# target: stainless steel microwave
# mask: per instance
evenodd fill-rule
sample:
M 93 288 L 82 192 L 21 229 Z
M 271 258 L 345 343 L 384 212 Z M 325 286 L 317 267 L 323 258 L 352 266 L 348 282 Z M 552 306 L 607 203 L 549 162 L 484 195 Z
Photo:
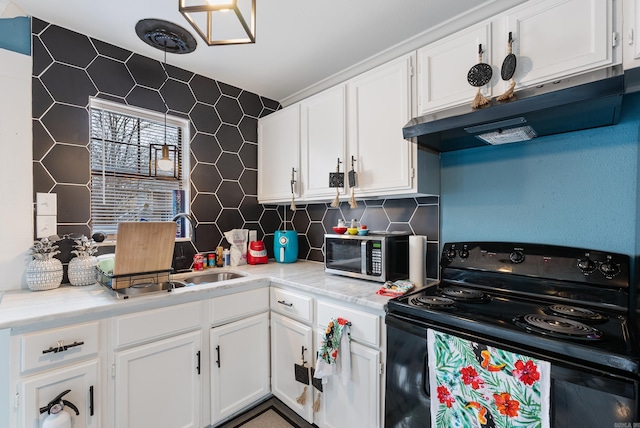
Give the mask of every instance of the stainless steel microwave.
M 325 234 L 324 238 L 325 256 L 325 272 L 329 273 L 382 282 L 400 279 L 407 279 L 409 270 L 409 234 L 403 233 L 371 233 L 367 235 Z

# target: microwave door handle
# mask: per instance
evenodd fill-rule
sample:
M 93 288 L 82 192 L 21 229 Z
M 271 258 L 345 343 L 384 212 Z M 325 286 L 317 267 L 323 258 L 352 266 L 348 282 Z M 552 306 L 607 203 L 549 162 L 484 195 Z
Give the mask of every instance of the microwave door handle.
M 367 241 L 363 240 L 360 245 L 361 245 L 361 273 L 365 275 L 367 274 Z

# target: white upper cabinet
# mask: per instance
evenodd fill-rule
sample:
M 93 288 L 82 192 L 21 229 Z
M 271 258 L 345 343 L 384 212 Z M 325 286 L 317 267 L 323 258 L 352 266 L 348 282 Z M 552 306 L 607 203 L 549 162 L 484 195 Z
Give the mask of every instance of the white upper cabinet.
M 421 115 L 472 101 L 478 90 L 467 82 L 467 73 L 478 61 L 478 46 L 482 45 L 482 61 L 491 64 L 491 38 L 492 26 L 491 22 L 485 22 L 454 34 L 422 48 L 417 51 L 418 74 L 417 78 L 418 114 Z M 483 95 L 489 98 L 492 94 L 491 83 L 481 88 Z
M 299 154 L 300 140 L 300 104 L 294 104 L 260 119 L 258 123 L 258 202 L 263 203 L 275 203 L 291 200 L 292 194 L 292 173 L 293 175 L 293 194 L 295 198 L 300 197 L 300 158 Z
M 640 40 L 638 40 L 638 32 L 640 29 L 640 0 L 623 0 L 623 34 L 621 38 L 621 42 L 623 45 L 624 68 L 627 69 L 636 67 L 640 67 Z
M 354 189 L 356 198 L 428 195 L 439 193 L 439 155 L 418 150 L 417 145 L 403 138 L 402 129 L 415 114 L 414 75 L 415 52 L 396 59 L 352 79 L 260 119 L 258 126 L 258 199 L 260 203 L 288 203 L 291 199 L 291 171 L 295 169 L 294 197 L 303 201 L 328 201 L 336 197 L 336 188 L 329 187 L 329 174 L 336 171 L 339 158 L 341 172 L 345 173 L 345 186 L 338 189 L 341 196 L 350 191 L 347 172 L 351 170 L 352 160 L 357 179 Z
M 540 0 L 527 2 L 505 13 L 507 32 L 512 32 L 514 40 L 513 51 L 517 58 L 517 65 L 515 73 L 516 88 L 527 87 L 556 80 L 583 72 L 609 66 L 622 61 L 614 55 L 614 44 L 613 5 L 612 0 Z
M 336 188 L 329 187 L 329 174 L 336 171 L 338 160 L 340 160 L 340 171 L 344 172 L 348 164 L 346 160 L 346 85 L 339 85 L 302 101 L 301 106 L 301 174 L 304 188 L 303 193 L 305 200 L 322 199 L 328 199 L 336 196 Z M 338 189 L 341 195 L 345 193 L 345 186 Z
M 415 61 L 415 53 L 398 58 L 359 76 L 347 82 L 348 91 L 348 154 L 354 157 L 357 180 L 355 191 L 356 197 L 367 197 L 409 195 L 430 193 L 436 195 L 439 191 L 439 183 L 434 175 L 429 183 L 429 189 L 422 188 L 423 180 L 417 177 L 418 155 L 417 145 L 403 138 L 402 129 L 412 117 L 415 110 L 413 91 L 414 84 L 413 65 Z M 440 175 L 439 168 L 433 169 L 433 164 L 420 165 L 420 173 Z M 421 152 L 420 156 L 426 155 L 438 156 Z

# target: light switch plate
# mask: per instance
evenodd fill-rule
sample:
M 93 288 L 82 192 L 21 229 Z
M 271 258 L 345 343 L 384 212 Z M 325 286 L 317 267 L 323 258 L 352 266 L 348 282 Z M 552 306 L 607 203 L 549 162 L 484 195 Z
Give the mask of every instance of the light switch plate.
M 40 216 L 57 216 L 57 194 L 53 193 L 36 193 L 36 214 Z
M 41 215 L 36 215 L 36 237 L 39 238 L 47 237 L 57 234 L 57 216 Z

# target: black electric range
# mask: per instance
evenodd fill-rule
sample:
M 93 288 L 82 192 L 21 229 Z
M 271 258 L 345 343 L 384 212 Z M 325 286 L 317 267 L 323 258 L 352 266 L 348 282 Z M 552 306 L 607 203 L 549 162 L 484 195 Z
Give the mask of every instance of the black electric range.
M 581 398 L 582 402 L 568 400 L 554 406 L 554 426 L 563 427 L 562 418 L 573 417 L 573 423 L 565 426 L 599 426 L 575 424 L 576 420 L 602 423 L 637 422 L 640 369 L 639 335 L 630 314 L 630 257 L 622 254 L 548 245 L 498 242 L 445 243 L 441 259 L 441 282 L 389 301 L 386 318 L 388 337 L 387 397 L 394 394 L 423 407 L 428 400 L 428 386 L 424 381 L 406 396 L 407 385 L 398 384 L 394 374 L 421 369 L 422 377 L 426 377 L 426 329 L 433 329 L 550 361 L 558 395 L 562 388 Z M 414 426 L 395 422 L 405 419 L 393 410 L 399 397 L 394 397 L 387 403 L 386 426 Z M 612 403 L 624 403 L 624 416 L 608 418 L 604 416 L 594 417 L 593 412 L 611 412 Z M 407 354 L 423 353 L 424 363 Z M 599 390 L 617 391 L 608 396 L 593 392 Z M 580 386 L 568 379 L 583 379 Z

